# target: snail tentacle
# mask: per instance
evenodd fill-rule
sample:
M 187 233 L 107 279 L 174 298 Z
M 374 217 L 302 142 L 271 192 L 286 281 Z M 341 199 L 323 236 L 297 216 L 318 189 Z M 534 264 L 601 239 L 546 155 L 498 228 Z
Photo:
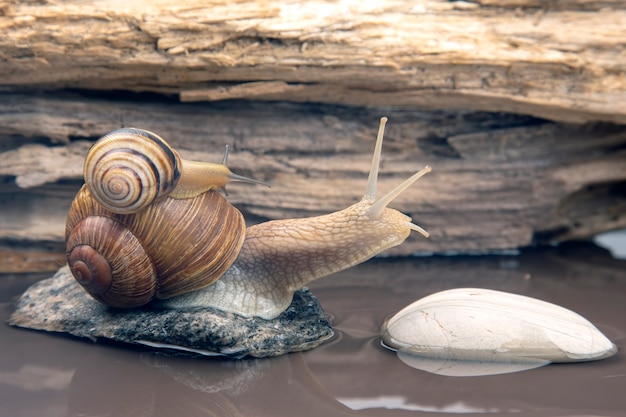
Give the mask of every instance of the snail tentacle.
M 366 191 L 363 198 L 370 200 L 375 200 L 377 192 L 377 183 L 382 151 L 382 146 L 385 127 L 388 120 L 388 117 L 381 117 L 378 133 L 369 173 Z
M 368 211 L 371 216 L 375 218 L 379 216 L 386 207 L 398 196 L 420 178 L 432 170 L 430 166 L 425 167 L 397 186 L 380 199 L 376 200 L 377 190 L 377 182 L 380 163 L 381 159 L 383 138 L 385 126 L 388 120 L 386 117 L 381 117 L 374 153 L 373 156 L 366 189 L 363 200 L 374 202 Z M 421 227 L 409 221 L 409 227 L 413 230 L 418 232 L 425 237 L 429 237 L 429 234 Z
M 378 217 L 387 206 L 398 196 L 420 178 L 426 174 L 432 171 L 430 165 L 425 167 L 397 186 L 380 199 L 374 202 L 368 211 L 372 217 Z M 417 231 L 425 237 L 429 237 L 429 233 L 421 227 L 409 221 L 409 225 L 412 230 Z

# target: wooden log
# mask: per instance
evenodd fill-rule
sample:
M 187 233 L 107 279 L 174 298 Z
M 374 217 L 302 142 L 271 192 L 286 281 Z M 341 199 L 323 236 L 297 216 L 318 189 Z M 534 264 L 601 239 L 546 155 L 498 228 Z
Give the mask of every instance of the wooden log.
M 18 247 L 9 247 L 0 245 L 0 273 L 21 273 L 46 272 L 54 270 L 54 265 L 58 266 L 63 265 L 66 261 L 63 248 L 58 244 L 48 248 L 44 247 L 40 244 L 36 246 Z
M 420 111 L 403 108 L 357 108 L 279 103 L 271 104 L 235 102 L 211 104 L 180 104 L 164 101 L 98 99 L 59 94 L 41 96 L 4 94 L 0 102 L 0 240 L 24 242 L 62 242 L 66 211 L 81 182 L 82 159 L 92 140 L 124 124 L 154 130 L 179 149 L 184 157 L 208 161 L 220 161 L 225 143 L 234 146 L 229 161 L 233 171 L 272 183 L 272 188 L 235 184 L 229 188 L 229 200 L 243 211 L 250 223 L 268 219 L 316 215 L 343 208 L 359 199 L 364 191 L 379 116 L 389 116 L 379 186 L 382 193 L 428 163 L 434 171 L 410 188 L 392 206 L 410 215 L 431 233 L 429 240 L 415 235 L 404 244 L 391 250 L 389 254 L 432 253 L 480 253 L 504 251 L 538 243 L 589 237 L 600 232 L 626 226 L 626 126 L 599 123 L 576 125 L 499 113 Z
M 285 2 L 206 0 L 181 1 L 176 0 L 113 2 L 0 2 L 0 85 L 5 92 L 34 88 L 70 88 L 168 93 L 185 101 L 206 101 L 238 99 L 366 105 L 402 105 L 430 109 L 466 109 L 520 113 L 566 122 L 607 121 L 626 122 L 625 38 L 626 12 L 623 2 L 577 0 L 549 2 L 534 0 L 486 0 L 474 2 L 422 1 L 377 2 L 327 1 Z
M 19 244 L 18 253 L 4 251 L 6 259 L 46 258 L 22 253 L 28 244 L 56 247 L 62 240 L 65 212 L 80 183 L 82 158 L 92 140 L 124 124 L 153 129 L 181 149 L 185 157 L 218 161 L 225 143 L 233 145 L 232 166 L 237 172 L 273 183 L 273 189 L 231 187 L 229 197 L 251 221 L 320 214 L 343 207 L 358 199 L 366 176 L 378 117 L 390 116 L 380 186 L 384 191 L 426 163 L 436 170 L 393 204 L 432 232 L 429 240 L 414 238 L 390 254 L 501 251 L 537 243 L 581 238 L 626 225 L 625 128 L 616 124 L 626 121 L 625 33 L 626 9 L 622 1 L 558 0 L 513 0 L 373 2 L 325 1 L 282 3 L 243 0 L 233 4 L 224 0 L 173 2 L 20 2 L 0 1 L 0 213 L 0 244 Z M 120 91 L 105 99 L 86 90 L 99 92 Z M 127 91 L 158 93 L 130 97 Z M 78 93 L 73 97 L 62 90 L 68 87 Z M 181 104 L 177 102 L 211 102 L 215 104 Z

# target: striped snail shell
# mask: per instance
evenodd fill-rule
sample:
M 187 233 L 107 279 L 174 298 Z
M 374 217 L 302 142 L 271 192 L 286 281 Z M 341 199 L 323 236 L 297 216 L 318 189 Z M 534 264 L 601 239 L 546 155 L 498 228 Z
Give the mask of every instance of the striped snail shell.
M 98 202 L 114 212 L 123 214 L 135 212 L 150 205 L 158 198 L 168 194 L 175 188 L 180 178 L 181 158 L 162 138 L 151 132 L 138 129 L 128 128 L 114 131 L 104 136 L 92 146 L 86 158 L 84 166 L 84 177 L 91 192 Z
M 231 173 L 224 165 L 188 161 L 192 171 L 198 171 L 189 178 L 181 180 L 185 163 L 167 143 L 154 133 L 137 129 L 121 129 L 104 136 L 93 145 L 85 161 L 85 184 L 74 199 L 69 211 L 65 232 L 68 263 L 73 275 L 92 297 L 104 304 L 115 307 L 130 308 L 145 305 L 155 298 L 164 299 L 206 287 L 216 281 L 236 259 L 245 238 L 245 223 L 242 214 L 215 189 L 220 188 L 230 179 L 246 179 Z M 178 183 L 187 184 L 182 192 L 175 191 Z

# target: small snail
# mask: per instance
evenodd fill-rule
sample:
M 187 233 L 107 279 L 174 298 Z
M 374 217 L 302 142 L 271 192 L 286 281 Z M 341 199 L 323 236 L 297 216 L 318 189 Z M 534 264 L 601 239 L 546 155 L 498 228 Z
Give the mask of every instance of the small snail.
M 138 129 L 121 129 L 105 135 L 92 146 L 85 160 L 85 183 L 72 203 L 66 225 L 67 260 L 73 275 L 92 297 L 104 304 L 120 308 L 136 308 L 152 302 L 167 308 L 213 307 L 245 316 L 256 316 L 267 319 L 275 318 L 290 305 L 294 293 L 311 281 L 360 263 L 387 249 L 403 242 L 413 229 L 428 237 L 422 228 L 412 223 L 408 216 L 386 206 L 431 168 L 426 166 L 380 199 L 376 199 L 377 178 L 386 118 L 382 118 L 365 196 L 359 202 L 343 210 L 317 217 L 269 221 L 246 228 L 242 214 L 227 202 L 219 191 L 231 180 L 258 182 L 232 173 L 224 164 L 213 164 L 182 160 L 166 142 L 154 133 Z

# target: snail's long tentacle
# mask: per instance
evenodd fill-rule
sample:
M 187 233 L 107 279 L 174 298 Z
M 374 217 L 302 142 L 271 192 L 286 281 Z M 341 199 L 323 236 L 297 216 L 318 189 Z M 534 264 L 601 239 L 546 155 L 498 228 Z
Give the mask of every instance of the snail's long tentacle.
M 387 207 L 393 200 L 420 178 L 432 170 L 430 166 L 425 167 L 397 186 L 380 199 L 375 202 L 368 210 L 369 214 L 374 217 L 378 217 Z M 427 238 L 429 235 L 425 230 L 416 224 L 410 223 L 411 230 L 417 231 Z
M 377 182 L 380 163 L 382 150 L 382 146 L 385 127 L 386 123 L 388 120 L 387 116 L 380 119 L 380 123 L 376 142 L 370 170 L 368 178 L 367 186 L 364 198 L 371 200 L 375 200 L 377 191 Z
M 390 191 L 384 196 L 373 204 L 370 209 L 370 213 L 375 216 L 379 215 L 388 205 L 392 201 L 415 182 L 420 178 L 426 174 L 432 171 L 431 166 L 427 166 L 422 169 L 407 179 Z
M 374 151 L 365 194 L 363 200 L 374 202 L 367 212 L 374 218 L 378 218 L 386 207 L 398 196 L 420 178 L 431 171 L 431 167 L 427 166 L 397 186 L 380 199 L 376 201 L 378 175 L 381 158 L 384 132 L 388 117 L 381 117 L 380 122 L 379 129 Z M 421 234 L 427 238 L 429 235 L 424 229 L 417 225 L 409 222 L 409 228 Z

